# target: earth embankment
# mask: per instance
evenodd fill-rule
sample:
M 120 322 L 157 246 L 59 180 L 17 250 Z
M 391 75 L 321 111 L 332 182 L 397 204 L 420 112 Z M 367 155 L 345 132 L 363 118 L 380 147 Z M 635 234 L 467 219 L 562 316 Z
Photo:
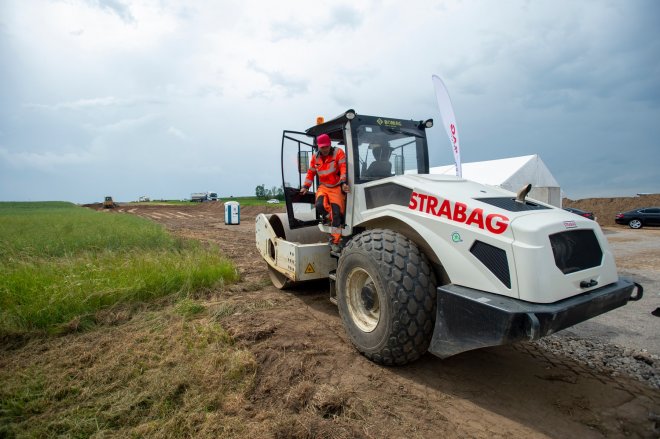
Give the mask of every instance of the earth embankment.
M 650 207 L 660 207 L 660 194 L 651 194 L 634 197 L 587 198 L 577 200 L 563 199 L 563 207 L 572 207 L 588 211 L 593 212 L 597 218 L 598 223 L 603 226 L 615 225 L 615 214 L 639 208 Z

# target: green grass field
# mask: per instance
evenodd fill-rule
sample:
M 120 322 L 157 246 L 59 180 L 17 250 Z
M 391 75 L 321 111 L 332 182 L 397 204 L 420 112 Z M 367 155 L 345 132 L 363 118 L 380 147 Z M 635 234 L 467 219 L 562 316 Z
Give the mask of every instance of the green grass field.
M 38 203 L 0 203 L 0 335 L 39 331 L 56 331 L 72 320 L 93 323 L 96 311 L 123 303 L 144 301 L 172 294 L 184 297 L 220 284 L 237 280 L 238 275 L 231 262 L 222 257 L 217 248 L 204 246 L 194 241 L 178 239 L 166 233 L 162 227 L 139 217 L 98 212 L 63 202 L 42 202 Z
M 241 206 L 257 206 L 268 205 L 265 199 L 258 198 L 254 196 L 249 197 L 242 197 L 224 198 L 226 197 L 221 198 L 221 202 L 234 201 L 239 202 Z M 280 199 L 280 204 L 283 205 L 284 201 Z

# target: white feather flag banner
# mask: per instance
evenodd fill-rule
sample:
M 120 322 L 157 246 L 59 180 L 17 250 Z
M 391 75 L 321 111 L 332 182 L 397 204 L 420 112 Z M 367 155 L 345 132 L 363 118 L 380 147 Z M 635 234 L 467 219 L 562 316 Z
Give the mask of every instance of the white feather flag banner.
M 460 150 L 459 136 L 454 112 L 450 98 L 446 87 L 441 78 L 436 75 L 432 75 L 432 79 L 443 124 L 451 142 L 456 168 L 456 174 L 458 177 L 462 177 L 462 172 Z

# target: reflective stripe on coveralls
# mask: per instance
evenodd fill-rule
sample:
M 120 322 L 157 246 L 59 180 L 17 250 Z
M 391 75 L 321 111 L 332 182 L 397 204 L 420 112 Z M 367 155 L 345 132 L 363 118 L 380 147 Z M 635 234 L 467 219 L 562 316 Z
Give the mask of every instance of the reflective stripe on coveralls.
M 333 146 L 331 153 L 324 157 L 318 153 L 313 154 L 303 187 L 311 187 L 315 175 L 318 174 L 320 186 L 331 187 L 337 186 L 346 181 L 346 159 L 344 151 Z

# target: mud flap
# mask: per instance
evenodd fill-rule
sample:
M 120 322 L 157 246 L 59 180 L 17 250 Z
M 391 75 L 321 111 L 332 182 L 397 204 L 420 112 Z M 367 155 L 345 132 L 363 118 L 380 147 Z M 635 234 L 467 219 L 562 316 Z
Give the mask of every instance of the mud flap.
M 435 328 L 429 351 L 440 358 L 444 358 L 466 351 L 484 347 L 502 345 L 524 340 L 534 340 L 566 328 L 626 304 L 630 299 L 636 285 L 628 279 L 620 278 L 617 282 L 568 299 L 549 304 L 532 303 L 451 284 L 437 287 L 437 307 Z

